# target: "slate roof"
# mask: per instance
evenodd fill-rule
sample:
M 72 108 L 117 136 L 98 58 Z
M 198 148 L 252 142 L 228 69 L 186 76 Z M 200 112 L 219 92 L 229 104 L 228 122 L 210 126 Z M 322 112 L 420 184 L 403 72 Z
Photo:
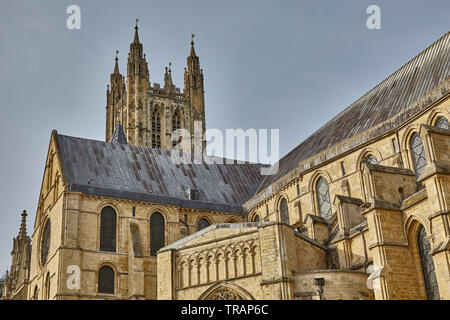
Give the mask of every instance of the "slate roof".
M 188 208 L 237 213 L 243 213 L 242 204 L 251 198 L 263 180 L 260 174 L 261 165 L 248 163 L 242 164 L 183 164 L 177 165 L 171 160 L 171 151 L 124 144 L 119 144 L 66 136 L 57 134 L 57 136 L 66 178 L 70 184 L 70 190 L 95 195 L 140 201 L 177 205 Z M 189 200 L 186 190 L 190 188 L 198 190 L 199 200 Z
M 325 150 L 373 127 L 389 119 L 398 114 L 450 76 L 450 31 L 433 44 L 356 101 L 310 136 L 280 160 L 278 174 L 267 176 L 260 187 L 258 192 L 266 188 L 298 166 L 300 162 L 309 158 L 320 152 Z
M 110 142 L 115 143 L 128 144 L 127 141 L 126 137 L 124 133 L 122 125 L 119 122 L 116 127 L 111 138 Z

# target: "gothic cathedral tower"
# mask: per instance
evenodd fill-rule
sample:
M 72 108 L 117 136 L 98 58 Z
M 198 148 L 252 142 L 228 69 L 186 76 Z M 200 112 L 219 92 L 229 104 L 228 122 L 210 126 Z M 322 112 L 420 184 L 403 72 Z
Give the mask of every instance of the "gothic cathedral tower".
M 143 52 L 143 47 L 139 40 L 138 27 L 136 23 L 134 38 L 128 56 L 126 85 L 125 78 L 119 72 L 117 51 L 114 70 L 110 77 L 110 84 L 107 89 L 106 120 L 106 141 L 110 141 L 114 134 L 115 130 L 123 130 L 128 143 L 136 145 L 148 146 L 154 148 L 170 149 L 178 143 L 172 140 L 172 132 L 177 129 L 185 129 L 189 131 L 191 136 L 191 147 L 193 152 L 200 152 L 200 150 L 194 150 L 194 133 L 196 139 L 201 139 L 205 131 L 205 114 L 203 72 L 200 67 L 199 58 L 195 52 L 194 43 L 192 38 L 190 54 L 187 58 L 187 67 L 184 74 L 184 88 L 183 92 L 175 86 L 172 80 L 171 62 L 165 70 L 163 87 L 156 83 L 151 84 L 146 56 Z M 201 146 L 203 151 L 206 143 L 202 141 Z

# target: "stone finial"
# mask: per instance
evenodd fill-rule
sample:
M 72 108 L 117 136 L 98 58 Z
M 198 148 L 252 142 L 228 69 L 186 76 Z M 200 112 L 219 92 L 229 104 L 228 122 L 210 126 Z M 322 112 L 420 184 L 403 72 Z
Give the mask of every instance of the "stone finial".
M 26 226 L 26 218 L 27 214 L 26 210 L 23 210 L 23 212 L 21 214 L 22 217 L 20 229 L 19 236 L 18 238 L 21 238 L 26 237 L 27 233 Z

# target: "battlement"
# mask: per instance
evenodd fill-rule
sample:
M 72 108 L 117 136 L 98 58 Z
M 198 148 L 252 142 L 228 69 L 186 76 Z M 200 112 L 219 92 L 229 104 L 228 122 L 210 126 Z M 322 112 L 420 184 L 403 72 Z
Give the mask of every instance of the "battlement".
M 147 92 L 150 95 L 173 98 L 179 100 L 184 100 L 185 96 L 181 89 L 176 87 L 175 86 L 174 91 L 168 91 L 163 88 L 159 83 L 153 83 L 153 87 L 151 84 Z

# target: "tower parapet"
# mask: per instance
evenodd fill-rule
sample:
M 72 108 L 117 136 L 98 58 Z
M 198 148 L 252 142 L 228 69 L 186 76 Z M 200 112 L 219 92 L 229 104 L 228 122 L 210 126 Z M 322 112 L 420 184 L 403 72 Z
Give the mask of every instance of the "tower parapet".
M 171 62 L 165 69 L 163 86 L 157 83 L 151 84 L 148 66 L 142 44 L 139 39 L 138 27 L 136 23 L 133 41 L 130 45 L 130 50 L 128 54 L 126 84 L 125 77 L 121 75 L 119 71 L 117 53 L 114 71 L 111 75 L 111 85 L 107 90 L 106 125 L 106 141 L 110 141 L 118 122 L 123 125 L 125 135 L 129 144 L 140 145 L 156 148 L 171 149 L 175 144 L 171 141 L 173 130 L 184 128 L 188 130 L 193 138 L 194 134 L 194 121 L 201 121 L 204 133 L 205 127 L 205 120 L 203 72 L 200 67 L 199 58 L 195 52 L 194 43 L 192 38 L 190 54 L 187 59 L 187 65 L 184 76 L 185 80 L 183 92 L 173 84 Z

